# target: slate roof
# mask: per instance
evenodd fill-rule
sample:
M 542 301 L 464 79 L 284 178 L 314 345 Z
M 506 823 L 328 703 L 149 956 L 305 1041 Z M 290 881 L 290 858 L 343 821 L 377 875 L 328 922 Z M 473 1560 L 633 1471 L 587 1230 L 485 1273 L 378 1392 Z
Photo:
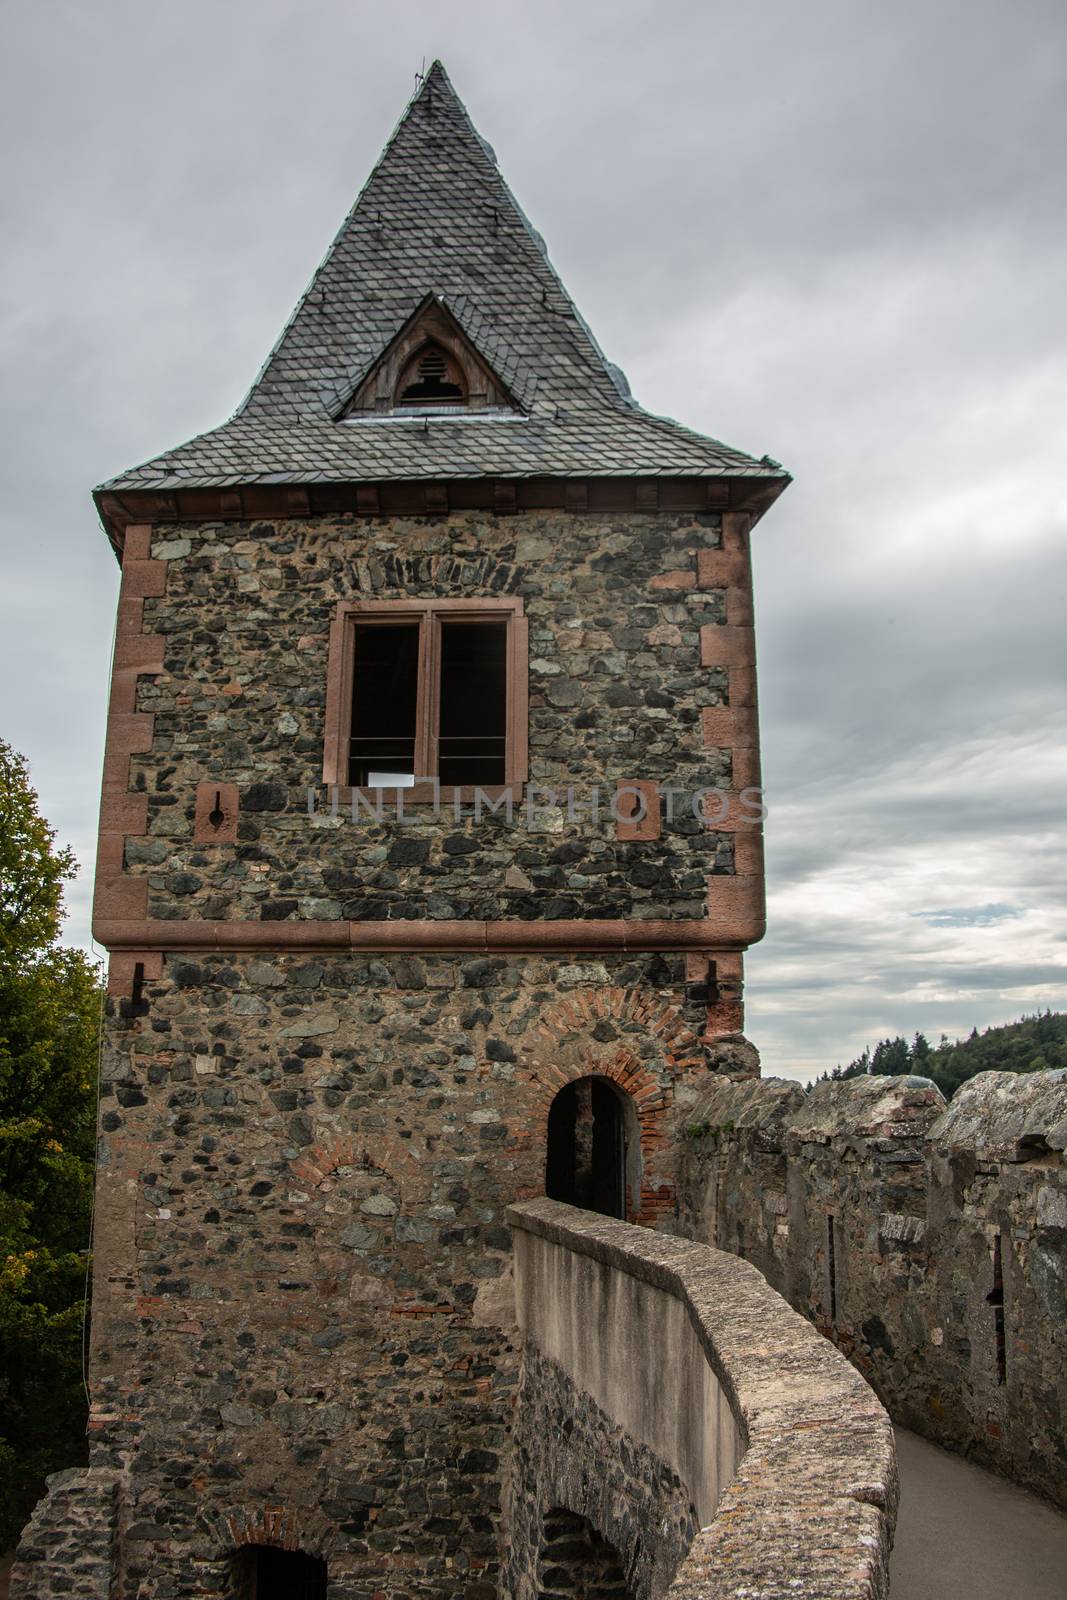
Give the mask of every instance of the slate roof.
M 789 480 L 777 463 L 753 458 L 644 411 L 631 400 L 622 374 L 607 362 L 547 258 L 543 243 L 516 202 L 438 61 L 413 98 L 359 197 L 247 397 L 231 421 L 108 481 L 100 490 L 173 490 L 260 484 L 546 476 L 699 476 Z M 336 420 L 359 383 L 428 294 L 437 294 L 522 408 L 513 417 L 464 415 Z

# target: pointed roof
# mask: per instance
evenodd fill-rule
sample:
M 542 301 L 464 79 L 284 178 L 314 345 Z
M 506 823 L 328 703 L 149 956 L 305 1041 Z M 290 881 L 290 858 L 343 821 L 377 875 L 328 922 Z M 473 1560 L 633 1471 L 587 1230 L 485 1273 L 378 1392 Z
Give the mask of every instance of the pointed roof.
M 769 457 L 760 461 L 642 410 L 631 400 L 622 374 L 608 363 L 547 258 L 544 245 L 509 190 L 440 63 L 436 61 L 407 108 L 363 190 L 241 407 L 229 422 L 105 483 L 98 492 L 161 491 L 266 484 L 369 483 L 389 480 L 660 475 L 760 479 L 775 493 L 789 478 Z M 367 415 L 339 420 L 350 397 L 430 294 L 442 302 L 521 409 L 512 415 L 466 413 L 417 419 Z

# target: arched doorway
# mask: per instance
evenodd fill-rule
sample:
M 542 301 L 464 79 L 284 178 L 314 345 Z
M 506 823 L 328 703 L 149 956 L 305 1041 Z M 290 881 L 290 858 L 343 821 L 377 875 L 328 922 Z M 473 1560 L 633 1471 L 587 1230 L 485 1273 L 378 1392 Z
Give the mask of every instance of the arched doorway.
M 626 1216 L 629 1137 L 626 1097 L 607 1078 L 588 1076 L 567 1084 L 556 1096 L 549 1110 L 547 1134 L 545 1190 L 547 1197 L 624 1220 Z
M 537 1600 L 631 1600 L 618 1550 L 600 1535 L 587 1519 L 566 1509 L 557 1507 L 549 1511 L 544 1518 L 537 1577 Z
M 249 1545 L 240 1551 L 237 1560 L 236 1594 L 242 1600 L 327 1600 L 327 1566 L 324 1560 L 301 1551 L 291 1551 L 267 1545 Z

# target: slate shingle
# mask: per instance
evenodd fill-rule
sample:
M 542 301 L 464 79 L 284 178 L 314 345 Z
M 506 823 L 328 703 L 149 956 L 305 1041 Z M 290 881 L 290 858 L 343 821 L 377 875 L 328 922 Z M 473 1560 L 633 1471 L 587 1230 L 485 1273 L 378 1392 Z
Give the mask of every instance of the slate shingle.
M 407 109 L 337 237 L 243 404 L 229 422 L 110 480 L 102 490 L 161 490 L 253 484 L 545 476 L 668 476 L 789 478 L 776 462 L 755 459 L 637 407 L 582 320 L 439 63 L 435 64 Z M 360 381 L 429 292 L 439 296 L 511 391 L 522 415 L 485 420 L 472 416 L 336 421 Z

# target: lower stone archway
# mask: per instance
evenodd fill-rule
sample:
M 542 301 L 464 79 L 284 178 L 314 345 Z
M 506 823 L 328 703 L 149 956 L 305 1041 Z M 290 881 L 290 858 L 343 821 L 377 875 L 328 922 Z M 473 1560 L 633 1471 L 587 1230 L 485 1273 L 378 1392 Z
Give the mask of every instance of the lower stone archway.
M 248 1544 L 233 1557 L 231 1588 L 233 1600 L 327 1600 L 327 1566 L 325 1560 L 300 1550 L 286 1550 L 273 1545 Z
M 183 1593 L 200 1600 L 307 1600 L 338 1600 L 349 1594 L 353 1560 L 341 1531 L 315 1508 L 274 1503 L 241 1505 L 205 1516 L 195 1550 L 185 1560 Z
M 599 1534 L 588 1519 L 565 1508 L 555 1506 L 544 1515 L 537 1571 L 537 1600 L 634 1600 L 627 1583 L 620 1554 L 611 1543 Z

